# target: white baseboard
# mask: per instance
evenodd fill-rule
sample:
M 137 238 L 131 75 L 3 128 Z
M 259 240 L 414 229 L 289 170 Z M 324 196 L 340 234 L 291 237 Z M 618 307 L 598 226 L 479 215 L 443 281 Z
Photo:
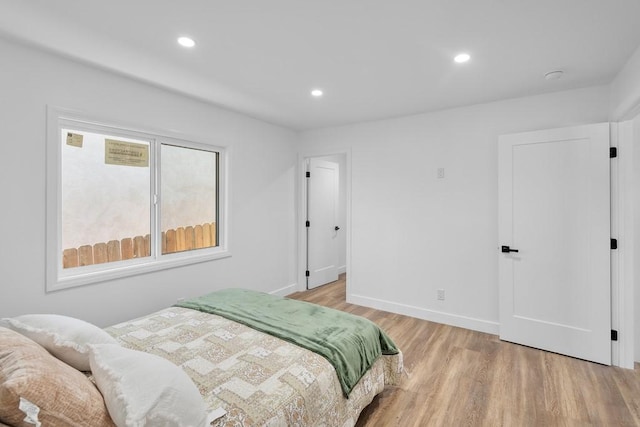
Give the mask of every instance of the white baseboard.
M 341 266 L 337 268 L 338 274 L 342 274 L 346 273 L 346 265 L 342 265 L 344 266 Z
M 297 284 L 292 284 L 282 288 L 269 292 L 269 294 L 280 296 L 286 296 L 298 291 L 297 286 Z
M 499 323 L 465 316 L 437 311 L 404 304 L 351 294 L 347 294 L 347 302 L 350 303 L 409 316 L 430 321 L 482 332 L 497 335 L 499 334 Z

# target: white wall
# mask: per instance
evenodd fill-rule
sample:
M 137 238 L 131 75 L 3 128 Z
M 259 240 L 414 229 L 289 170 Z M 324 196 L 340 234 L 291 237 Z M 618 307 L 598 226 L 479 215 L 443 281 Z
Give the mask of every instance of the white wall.
M 203 103 L 139 82 L 28 48 L 0 38 L 0 50 L 3 60 L 0 69 L 0 126 L 2 137 L 0 148 L 0 181 L 2 185 L 2 202 L 0 228 L 0 317 L 39 312 L 61 313 L 82 318 L 102 326 L 141 315 L 174 303 L 178 297 L 189 297 L 226 287 L 244 287 L 266 291 L 273 291 L 295 284 L 295 207 L 294 192 L 297 136 L 294 132 Z M 47 104 L 77 110 L 93 116 L 155 129 L 166 129 L 230 147 L 230 189 L 231 251 L 233 256 L 229 258 L 45 294 L 45 129 Z
M 498 329 L 497 208 L 497 141 L 500 134 L 608 121 L 609 87 L 596 87 L 585 89 L 504 101 L 438 112 L 301 133 L 301 150 L 352 150 L 351 166 L 352 180 L 351 266 L 347 298 L 353 302 L 479 330 L 496 333 Z M 436 289 L 445 289 L 446 301 L 436 301 Z M 437 168 L 445 168 L 445 179 L 437 179 Z
M 634 117 L 640 105 L 640 47 L 639 47 L 630 58 L 611 84 L 611 109 L 610 116 L 613 121 L 617 121 Z

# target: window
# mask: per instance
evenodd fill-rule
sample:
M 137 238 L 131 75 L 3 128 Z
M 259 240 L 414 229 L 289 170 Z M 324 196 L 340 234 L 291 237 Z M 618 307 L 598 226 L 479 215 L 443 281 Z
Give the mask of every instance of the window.
M 136 130 L 90 121 L 77 115 L 50 108 L 48 123 L 47 160 L 47 287 L 48 291 L 228 256 L 224 219 L 225 205 L 225 152 L 223 148 L 153 132 Z
M 211 151 L 168 144 L 161 144 L 161 210 L 162 254 L 172 253 L 208 247 L 215 247 L 217 243 L 217 176 L 219 153 Z M 185 227 L 184 224 L 194 224 Z

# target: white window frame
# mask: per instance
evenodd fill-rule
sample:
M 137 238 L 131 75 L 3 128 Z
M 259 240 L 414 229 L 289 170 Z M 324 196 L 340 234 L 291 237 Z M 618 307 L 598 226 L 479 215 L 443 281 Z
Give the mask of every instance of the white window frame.
M 48 292 L 171 268 L 232 256 L 229 248 L 228 181 L 228 147 L 208 144 L 173 132 L 144 129 L 104 120 L 91 118 L 81 113 L 48 105 L 47 110 L 46 164 L 46 292 Z M 132 138 L 149 142 L 150 204 L 149 208 L 150 216 L 151 255 L 147 257 L 64 269 L 62 265 L 62 184 L 62 150 L 61 131 L 64 127 L 90 132 L 98 132 L 116 136 Z M 217 246 L 167 254 L 161 254 L 160 208 L 160 163 L 161 144 L 166 144 L 217 152 L 218 156 L 218 214 L 216 219 L 217 239 Z

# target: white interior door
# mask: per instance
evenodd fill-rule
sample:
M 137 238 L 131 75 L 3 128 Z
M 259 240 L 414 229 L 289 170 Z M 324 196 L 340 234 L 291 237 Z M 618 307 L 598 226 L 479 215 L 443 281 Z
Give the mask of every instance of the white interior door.
M 605 364 L 611 364 L 610 235 L 609 124 L 600 124 L 501 136 L 499 143 L 499 227 L 500 339 Z
M 338 280 L 338 249 L 337 210 L 339 186 L 339 167 L 337 163 L 311 158 L 308 164 L 307 193 L 307 270 L 309 274 L 306 286 L 310 289 Z

